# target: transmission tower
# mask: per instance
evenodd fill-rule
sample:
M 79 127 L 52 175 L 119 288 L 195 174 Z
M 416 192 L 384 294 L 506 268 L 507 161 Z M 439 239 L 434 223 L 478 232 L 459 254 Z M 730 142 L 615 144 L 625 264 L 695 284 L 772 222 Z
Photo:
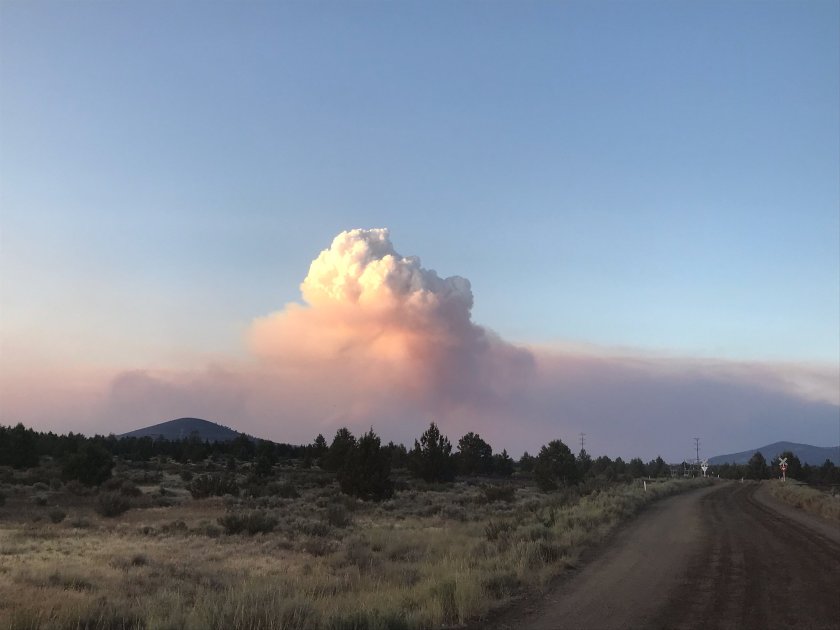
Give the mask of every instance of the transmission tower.
M 584 450 L 585 440 L 585 433 L 581 432 L 580 434 L 579 432 L 580 444 L 580 450 L 582 451 Z

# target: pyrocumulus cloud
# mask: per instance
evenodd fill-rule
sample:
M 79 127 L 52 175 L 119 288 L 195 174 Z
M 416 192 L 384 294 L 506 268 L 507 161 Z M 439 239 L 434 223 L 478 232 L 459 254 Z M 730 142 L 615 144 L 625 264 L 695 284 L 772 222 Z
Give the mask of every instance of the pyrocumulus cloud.
M 181 416 L 200 416 L 270 439 L 294 443 L 310 442 L 319 431 L 329 438 L 344 424 L 357 433 L 372 426 L 387 440 L 409 443 L 434 419 L 454 441 L 468 431 L 477 431 L 497 449 L 520 453 L 559 437 L 574 446 L 579 432 L 587 433 L 587 446 L 596 454 L 651 457 L 660 454 L 672 461 L 691 456 L 692 436 L 702 436 L 706 454 L 740 451 L 779 440 L 836 445 L 840 423 L 838 366 L 729 361 L 653 355 L 639 351 L 614 352 L 598 347 L 520 347 L 506 342 L 471 320 L 473 296 L 469 281 L 457 276 L 443 278 L 421 264 L 420 258 L 398 254 L 385 229 L 343 231 L 316 257 L 300 287 L 302 300 L 253 321 L 247 334 L 252 357 L 246 361 L 222 360 L 201 370 L 135 369 L 132 365 L 115 374 L 83 373 L 79 366 L 68 366 L 66 374 L 19 367 L 40 363 L 9 359 L 0 366 L 0 423 L 23 422 L 49 429 L 119 432 Z
M 285 376 L 298 380 L 307 377 L 321 381 L 324 394 L 356 388 L 354 398 L 367 400 L 385 395 L 411 401 L 413 407 L 436 414 L 456 406 L 485 405 L 504 400 L 526 381 L 535 364 L 529 351 L 510 345 L 470 320 L 473 298 L 469 280 L 458 276 L 442 278 L 434 271 L 422 267 L 419 257 L 399 255 L 392 246 L 387 229 L 355 230 L 343 232 L 314 260 L 300 288 L 305 304 L 290 304 L 283 310 L 255 321 L 249 337 L 253 351 Z

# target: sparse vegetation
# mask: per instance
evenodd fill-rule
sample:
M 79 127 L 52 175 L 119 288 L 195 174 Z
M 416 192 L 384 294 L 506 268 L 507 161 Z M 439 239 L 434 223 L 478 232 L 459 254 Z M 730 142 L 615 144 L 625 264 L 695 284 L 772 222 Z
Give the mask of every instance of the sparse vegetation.
M 218 474 L 205 474 L 195 478 L 188 484 L 188 489 L 193 498 L 200 499 L 215 496 L 235 495 L 238 494 L 238 486 L 235 479 L 232 475 Z
M 840 493 L 819 490 L 794 481 L 783 482 L 775 480 L 771 482 L 771 493 L 778 499 L 795 507 L 822 517 L 834 522 L 840 525 Z
M 218 519 L 219 524 L 224 528 L 225 533 L 230 535 L 234 534 L 243 533 L 250 535 L 254 535 L 258 533 L 269 533 L 273 531 L 279 521 L 276 518 L 261 511 L 254 511 L 249 513 L 239 514 L 230 513 L 223 516 Z
M 96 512 L 105 517 L 115 517 L 120 515 L 130 509 L 131 503 L 125 496 L 118 492 L 102 492 L 97 497 L 95 506 Z
M 66 518 L 67 514 L 65 511 L 59 508 L 55 508 L 48 511 L 48 516 L 51 522 L 56 524 L 62 522 Z
M 454 478 L 456 458 L 447 439 L 432 425 L 410 454 L 394 443 L 383 447 L 372 432 L 355 441 L 336 471 L 325 471 L 311 463 L 326 455 L 324 440 L 290 458 L 277 446 L 241 442 L 214 456 L 213 448 L 192 437 L 187 444 L 194 456 L 180 462 L 180 447 L 134 440 L 129 444 L 104 440 L 101 448 L 146 450 L 136 460 L 122 455 L 112 458 L 113 472 L 98 488 L 73 479 L 62 485 L 49 482 L 62 470 L 62 452 L 42 452 L 37 468 L 0 468 L 0 486 L 7 498 L 0 521 L 0 600 L 12 627 L 40 627 L 46 613 L 55 627 L 314 628 L 430 628 L 474 622 L 521 595 L 540 591 L 554 576 L 575 564 L 582 550 L 604 538 L 617 524 L 654 499 L 707 482 L 694 480 L 648 483 L 648 493 L 627 478 L 623 462 L 601 457 L 575 469 L 579 483 L 569 483 L 558 476 L 555 490 L 541 492 L 530 474 L 519 469 L 510 479 L 501 469 L 515 464 L 504 453 L 488 459 L 480 438 L 466 440 L 459 454 L 478 446 L 468 477 Z M 376 483 L 391 490 L 374 501 L 370 487 L 348 494 L 347 478 L 374 470 Z M 54 443 L 73 445 L 79 454 L 81 442 L 53 436 Z M 35 496 L 46 496 L 48 508 L 36 505 Z

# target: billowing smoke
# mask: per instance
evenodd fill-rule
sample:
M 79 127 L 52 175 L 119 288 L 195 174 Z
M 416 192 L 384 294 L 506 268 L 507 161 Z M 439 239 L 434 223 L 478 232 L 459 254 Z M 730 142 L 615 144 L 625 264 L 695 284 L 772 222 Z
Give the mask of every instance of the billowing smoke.
M 308 377 L 322 382 L 321 396 L 333 396 L 336 403 L 352 406 L 354 402 L 390 398 L 409 403 L 414 410 L 437 414 L 463 405 L 493 405 L 505 400 L 527 380 L 535 364 L 529 351 L 512 346 L 471 321 L 473 298 L 469 280 L 458 276 L 441 278 L 435 271 L 423 268 L 418 257 L 399 255 L 392 246 L 387 229 L 355 230 L 343 232 L 314 260 L 300 288 L 306 305 L 290 304 L 284 310 L 255 321 L 249 338 L 253 351 L 272 365 L 279 375 L 299 381 Z
M 127 368 L 116 373 L 84 372 L 76 365 L 47 374 L 42 363 L 7 353 L 0 365 L 0 423 L 24 422 L 44 429 L 118 433 L 180 416 L 201 416 L 262 437 L 293 443 L 310 442 L 319 431 L 329 438 L 344 424 L 358 433 L 372 426 L 384 439 L 410 444 L 433 419 L 455 440 L 468 431 L 477 431 L 498 450 L 505 448 L 517 455 L 559 437 L 574 446 L 579 432 L 587 433 L 587 448 L 596 454 L 651 457 L 660 454 L 673 461 L 692 456 L 693 436 L 702 436 L 705 454 L 734 452 L 781 440 L 836 445 L 840 423 L 840 376 L 838 366 L 727 361 L 655 356 L 641 352 L 615 353 L 603 348 L 523 348 L 505 342 L 471 320 L 473 297 L 468 280 L 456 276 L 445 278 L 421 266 L 420 259 L 397 254 L 385 229 L 344 231 L 314 261 L 301 287 L 303 301 L 253 322 L 247 338 L 254 357 L 244 362 L 223 359 L 203 369 L 187 370 Z

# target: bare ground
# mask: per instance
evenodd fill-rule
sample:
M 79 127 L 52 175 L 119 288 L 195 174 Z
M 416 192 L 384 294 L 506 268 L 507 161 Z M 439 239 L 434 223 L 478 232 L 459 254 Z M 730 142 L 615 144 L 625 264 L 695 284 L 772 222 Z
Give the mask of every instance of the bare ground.
M 657 502 L 621 532 L 584 568 L 558 583 L 545 598 L 526 602 L 485 627 L 498 629 L 529 628 L 536 630 L 561 629 L 663 628 L 696 629 L 840 628 L 840 530 L 814 518 L 805 518 L 774 500 L 759 483 L 729 482 Z

